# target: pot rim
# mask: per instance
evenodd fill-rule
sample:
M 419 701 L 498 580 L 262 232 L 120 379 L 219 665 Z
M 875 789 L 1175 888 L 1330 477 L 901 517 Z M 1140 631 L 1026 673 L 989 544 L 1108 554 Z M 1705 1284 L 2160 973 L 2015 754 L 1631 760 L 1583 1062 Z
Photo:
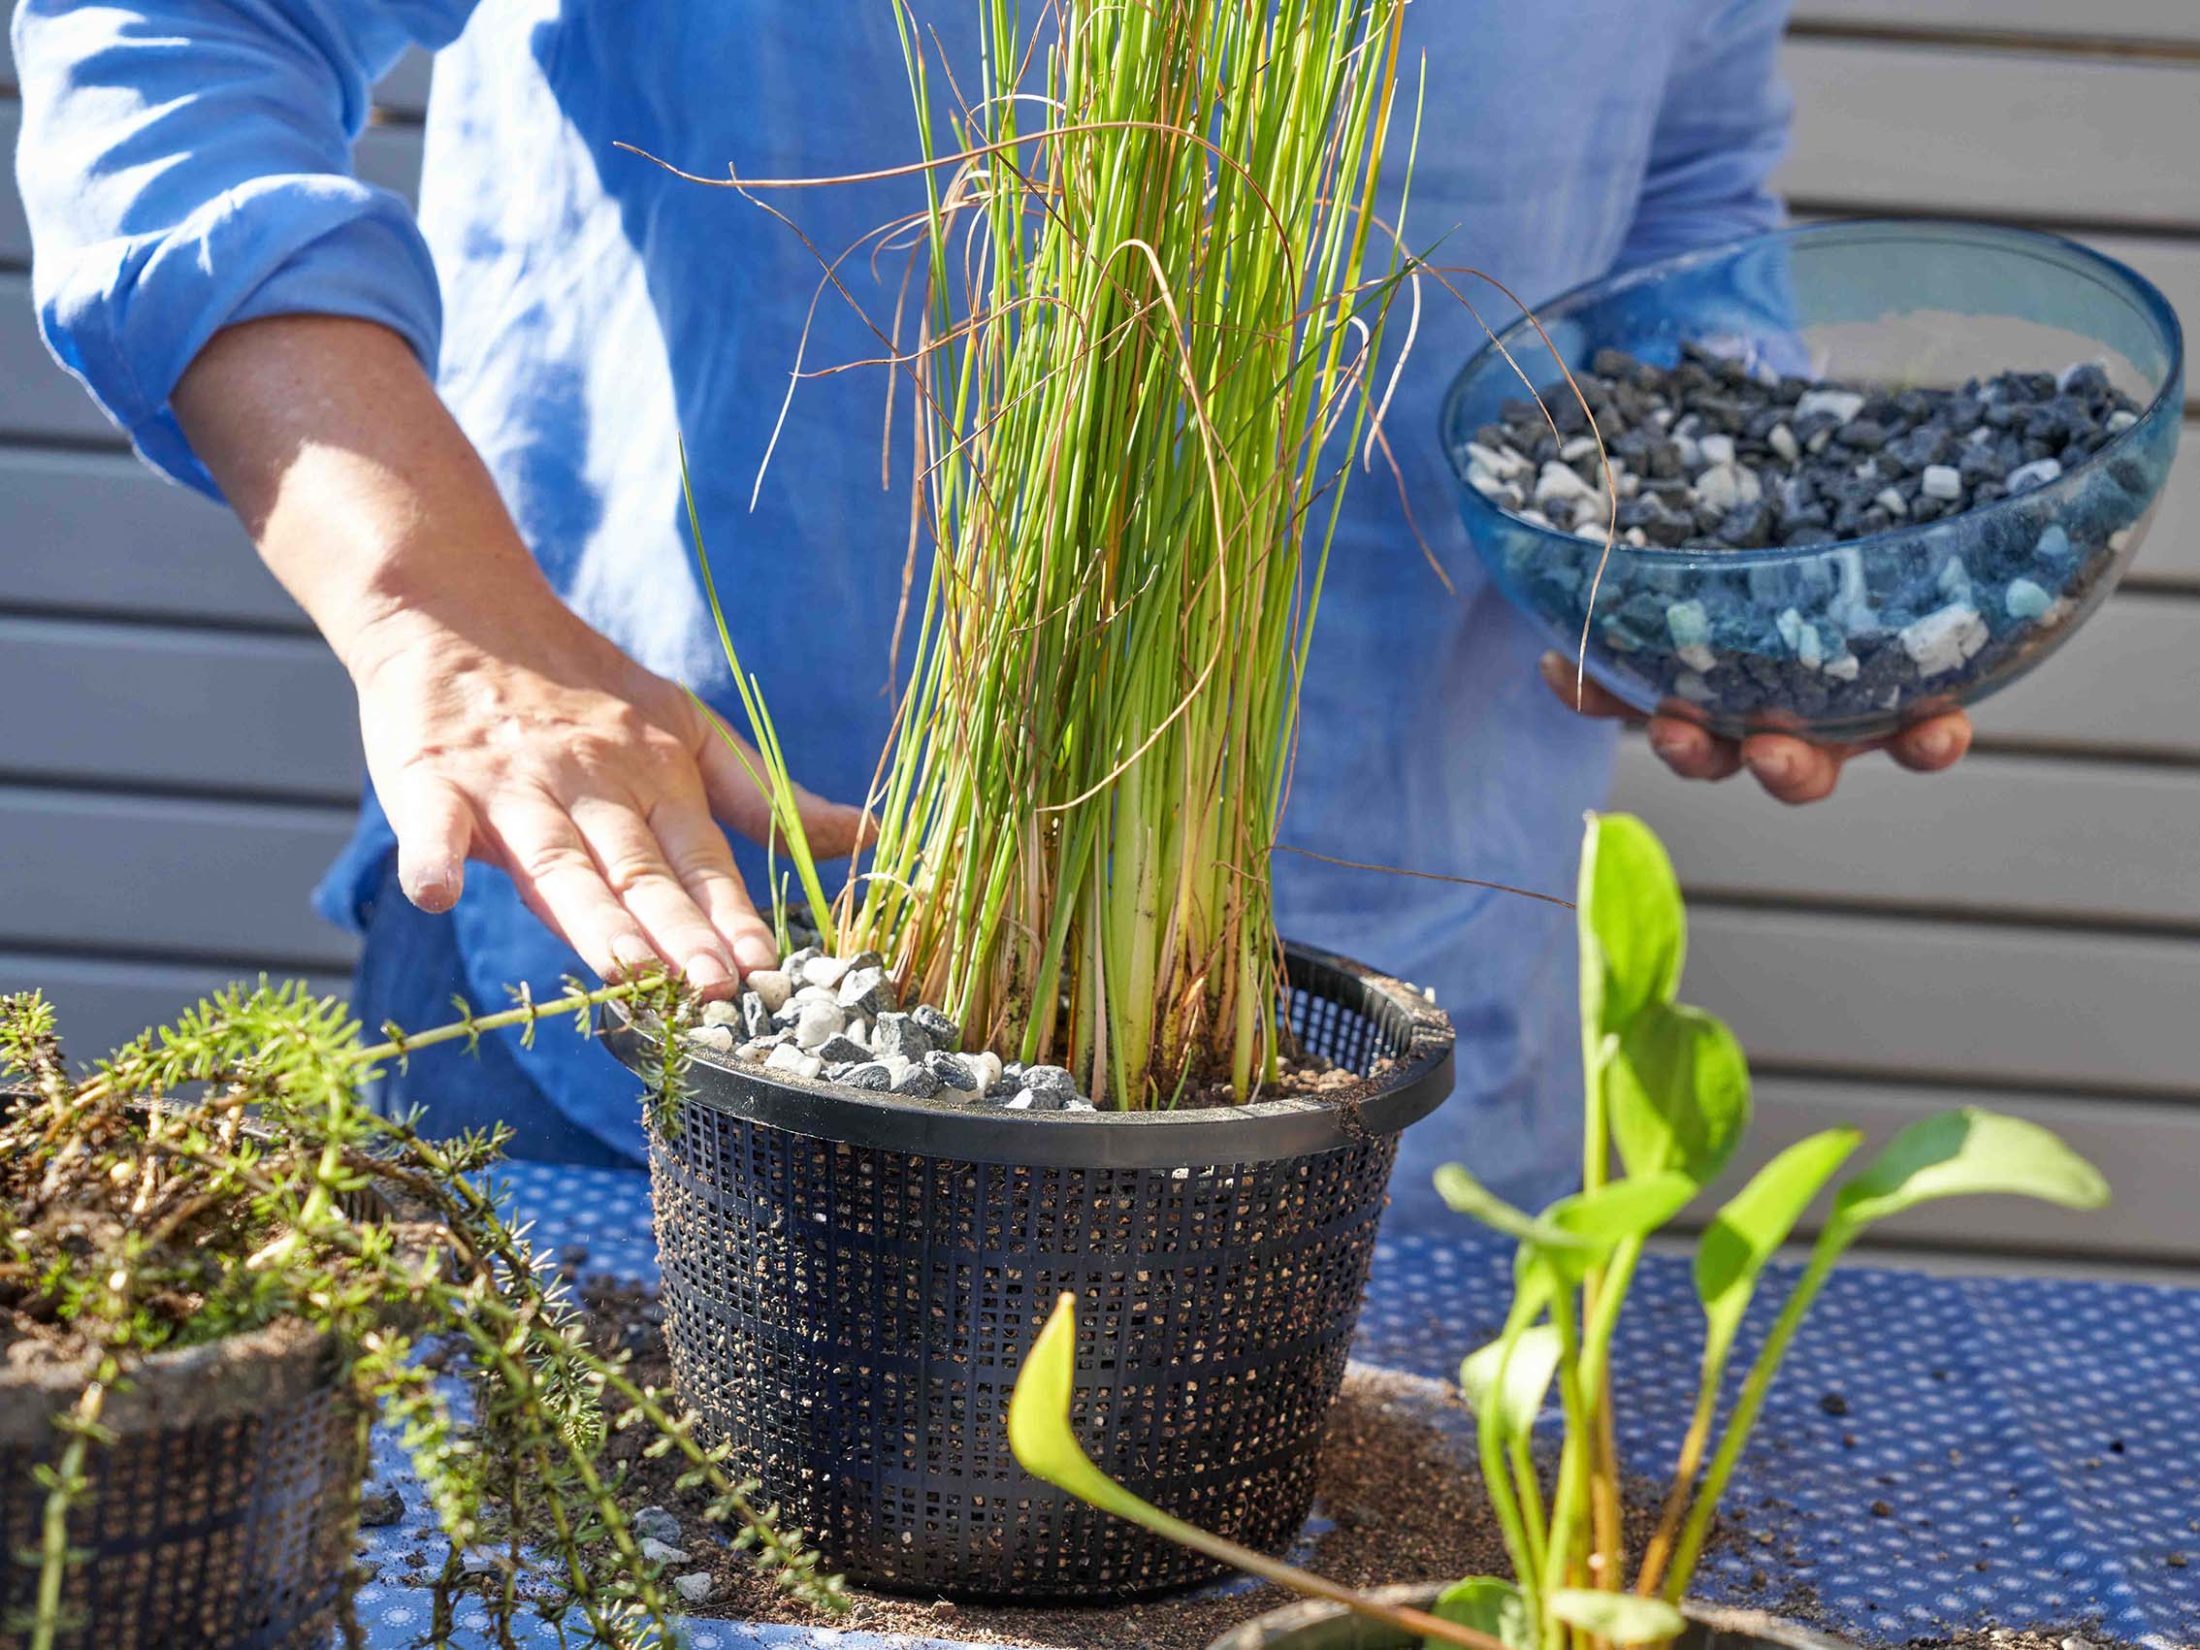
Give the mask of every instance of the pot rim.
M 1753 1638 L 1795 1650 L 1856 1650 L 1853 1642 L 1759 1610 L 1689 1601 L 1681 1606 L 1687 1619 L 1718 1634 Z M 1207 1650 L 1285 1650 L 1278 1642 L 1281 1635 L 1337 1619 L 1348 1613 L 1345 1606 L 1325 1600 L 1302 1599 L 1237 1624 L 1212 1642 Z M 1421 1582 L 1396 1584 L 1368 1590 L 1370 1596 L 1388 1605 L 1428 1610 L 1446 1583 Z
M 1163 1169 L 1270 1162 L 1314 1156 L 1402 1130 L 1432 1112 L 1452 1090 L 1454 1036 L 1448 1019 L 1421 990 L 1327 951 L 1286 942 L 1286 978 L 1301 967 L 1317 982 L 1326 973 L 1406 1019 L 1407 1037 L 1390 1070 L 1335 1098 L 1294 1097 L 1176 1112 L 1012 1112 L 963 1102 L 872 1093 L 748 1065 L 702 1050 L 691 1051 L 686 1099 L 730 1116 L 841 1144 L 936 1158 L 1040 1168 Z M 616 1004 L 608 1005 L 599 1035 L 629 1069 L 652 1070 L 659 1040 Z
M 334 1336 L 289 1318 L 209 1342 L 153 1352 L 129 1366 L 125 1380 L 110 1391 L 101 1423 L 120 1434 L 133 1434 L 201 1425 L 287 1405 L 333 1379 Z M 53 1418 L 79 1397 L 91 1372 L 94 1353 L 71 1361 L 15 1364 L 0 1358 L 0 1447 L 35 1447 L 54 1438 Z

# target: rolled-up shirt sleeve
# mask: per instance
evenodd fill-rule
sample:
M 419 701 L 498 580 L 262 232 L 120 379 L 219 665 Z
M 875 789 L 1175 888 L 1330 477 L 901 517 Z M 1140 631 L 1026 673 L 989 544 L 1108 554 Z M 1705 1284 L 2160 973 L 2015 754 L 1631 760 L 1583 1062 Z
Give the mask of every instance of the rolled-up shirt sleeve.
M 1678 49 L 1666 86 L 1637 210 L 1617 266 L 1629 267 L 1779 226 L 1785 210 L 1769 179 L 1788 148 L 1793 102 L 1777 71 L 1777 57 L 1789 10 L 1788 0 L 1722 0 L 1710 6 L 1693 36 Z
M 371 319 L 400 333 L 433 370 L 441 313 L 434 264 L 404 199 L 351 176 L 350 148 L 368 118 L 369 88 L 411 42 L 440 47 L 461 29 L 473 0 L 380 4 L 354 0 L 139 0 L 131 5 L 21 0 L 12 36 L 24 113 L 16 167 L 33 239 L 33 287 L 44 340 L 152 464 L 215 497 L 219 492 L 178 427 L 169 400 L 186 367 L 218 329 L 245 320 L 295 312 Z

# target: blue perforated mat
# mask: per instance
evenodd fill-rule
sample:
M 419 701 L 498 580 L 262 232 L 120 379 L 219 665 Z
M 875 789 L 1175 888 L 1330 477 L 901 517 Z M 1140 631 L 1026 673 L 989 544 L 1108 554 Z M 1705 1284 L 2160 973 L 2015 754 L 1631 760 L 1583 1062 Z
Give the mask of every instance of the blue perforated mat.
M 1985 1625 L 2074 1627 L 2163 1650 L 2200 1645 L 2200 1291 L 2019 1279 L 1948 1279 L 1857 1267 L 1834 1279 L 1793 1351 L 1731 1497 L 1749 1538 L 1712 1554 L 1702 1576 L 1706 1596 L 1780 1609 L 1786 1588 L 1803 1589 L 1830 1628 L 1891 1645 Z M 1464 1351 L 1486 1339 L 1506 1301 L 1507 1254 L 1465 1230 L 1391 1238 L 1380 1244 L 1355 1356 L 1377 1366 L 1448 1381 Z M 1654 1474 L 1672 1459 L 1692 1396 L 1699 1319 L 1684 1265 L 1655 1259 L 1644 1267 L 1617 1355 L 1623 1450 L 1632 1469 Z M 643 1175 L 517 1164 L 505 1170 L 518 1211 L 536 1220 L 538 1249 L 585 1242 L 591 1268 L 638 1279 L 656 1275 Z M 939 1650 L 942 1640 L 700 1621 L 690 1631 L 694 1650 Z M 426 1594 L 381 1580 L 360 1591 L 360 1614 L 375 1650 L 400 1650 L 427 1626 Z M 368 1555 L 394 1575 L 405 1551 L 444 1550 L 414 1491 L 402 1527 L 366 1532 Z M 386 1470 L 399 1458 L 386 1438 L 377 1447 Z

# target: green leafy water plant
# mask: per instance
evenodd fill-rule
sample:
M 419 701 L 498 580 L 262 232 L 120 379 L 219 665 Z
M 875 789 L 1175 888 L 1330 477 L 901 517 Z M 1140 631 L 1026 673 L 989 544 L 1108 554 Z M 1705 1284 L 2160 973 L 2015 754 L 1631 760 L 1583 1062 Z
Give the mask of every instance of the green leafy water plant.
M 1990 1193 L 2023 1195 L 2080 1211 L 2104 1206 L 2109 1191 L 2100 1173 L 2044 1127 L 1969 1107 L 1917 1121 L 1833 1190 L 1828 1214 L 1721 1417 L 1743 1321 L 1772 1260 L 1863 1144 L 1857 1130 L 1830 1127 L 1779 1152 L 1715 1210 L 1694 1246 L 1693 1275 L 1704 1327 L 1693 1412 L 1645 1551 L 1631 1555 L 1623 1538 L 1612 1376 L 1614 1333 L 1648 1241 L 1702 1196 L 1734 1159 L 1751 1119 L 1748 1068 L 1736 1039 L 1716 1018 L 1677 1000 L 1686 952 L 1686 915 L 1666 852 L 1640 820 L 1609 814 L 1589 818 L 1577 899 L 1585 1085 L 1583 1189 L 1534 1214 L 1504 1203 L 1457 1164 L 1437 1174 L 1446 1202 L 1515 1243 L 1514 1295 L 1498 1337 L 1466 1358 L 1460 1378 L 1475 1413 L 1482 1476 L 1514 1568 L 1511 1578 L 1471 1577 L 1444 1590 L 1434 1606 L 1446 1629 L 1411 1625 L 1427 1642 L 1520 1650 L 1582 1650 L 1664 1643 L 1682 1631 L 1680 1611 L 1719 1505 L 1796 1333 L 1841 1256 L 1875 1224 L 1935 1199 Z M 1149 1508 L 1093 1468 L 1068 1427 L 1075 1298 L 1064 1296 L 1020 1375 L 1011 1409 L 1011 1441 L 1027 1471 L 1080 1497 L 1279 1583 L 1407 1628 L 1381 1603 L 1262 1557 L 1258 1565 Z M 1555 1389 L 1564 1429 L 1554 1468 L 1538 1456 L 1533 1435 Z
M 439 1141 L 368 1106 L 361 1089 L 378 1069 L 429 1046 L 570 1018 L 584 1035 L 594 1009 L 617 999 L 676 1024 L 686 1012 L 675 986 L 660 976 L 533 1002 L 407 1036 L 390 1027 L 371 1045 L 340 1004 L 292 986 L 231 987 L 124 1047 L 80 1080 L 64 1061 L 51 1005 L 34 993 L 0 999 L 0 1343 L 86 1370 L 81 1390 L 57 1416 L 54 1457 L 38 1470 L 44 1510 L 35 1546 L 0 1560 L 30 1567 L 30 1607 L 0 1626 L 0 1641 L 41 1650 L 82 1629 L 66 1608 L 72 1521 L 95 1490 L 94 1454 L 111 1440 L 101 1417 L 147 1356 L 294 1321 L 329 1335 L 360 1419 L 359 1468 L 365 1469 L 366 1419 L 377 1411 L 398 1430 L 451 1546 L 434 1591 L 429 1642 L 451 1643 L 458 1597 L 480 1597 L 503 1644 L 524 1614 L 560 1621 L 559 1642 L 643 1650 L 673 1637 L 670 1592 L 632 1527 L 604 1446 L 610 1432 L 636 1429 L 654 1452 L 679 1454 L 736 1542 L 795 1593 L 827 1609 L 842 1604 L 839 1583 L 726 1466 L 726 1451 L 701 1446 L 665 1395 L 632 1379 L 623 1354 L 595 1351 L 563 1290 L 483 1182 L 509 1130 Z M 419 1353 L 431 1337 L 461 1352 L 472 1372 L 470 1417 L 463 1420 Z M 652 1083 L 658 1105 L 678 1096 L 678 1055 L 670 1053 Z M 345 1587 L 348 1642 L 360 1642 Z
M 1380 448 L 1378 361 L 1408 260 L 1376 212 L 1384 158 L 1403 119 L 1398 94 L 1404 0 L 1191 0 L 1163 5 L 973 0 L 982 36 L 976 73 L 939 66 L 914 6 L 896 0 L 923 158 L 887 173 L 922 179 L 924 208 L 830 264 L 828 301 L 849 297 L 842 271 L 897 243 L 911 247 L 906 295 L 880 339 L 910 398 L 915 552 L 929 552 L 906 690 L 871 799 L 879 827 L 871 866 L 828 909 L 756 683 L 719 625 L 799 881 L 832 948 L 887 956 L 903 991 L 944 1008 L 976 1046 L 1072 1068 L 1089 1094 L 1121 1109 L 1168 1105 L 1191 1084 L 1247 1095 L 1274 1072 L 1280 956 L 1270 903 L 1269 859 L 1288 786 L 1297 694 L 1352 460 Z M 836 180 L 731 180 L 752 195 Z

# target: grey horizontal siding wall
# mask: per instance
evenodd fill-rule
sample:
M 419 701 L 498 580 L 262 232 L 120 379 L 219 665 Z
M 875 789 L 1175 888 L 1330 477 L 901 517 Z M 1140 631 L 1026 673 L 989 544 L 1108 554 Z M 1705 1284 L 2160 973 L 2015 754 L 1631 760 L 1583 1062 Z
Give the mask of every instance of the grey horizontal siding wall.
M 1615 797 L 1664 831 L 1697 907 L 1689 990 L 1736 1022 L 1760 1069 L 1763 1151 L 1839 1118 L 1885 1133 L 1927 1110 L 1963 1101 L 2006 1107 L 2060 1127 L 2107 1165 L 2122 1195 L 2111 1214 L 2082 1218 L 1983 1203 L 1937 1210 L 1906 1229 L 1910 1240 L 1979 1252 L 2200 1265 L 2200 1062 L 2200 670 L 2200 457 L 2186 458 L 2128 584 L 2054 666 L 1983 709 L 1979 752 L 1955 775 L 1926 779 L 1859 762 L 1828 805 L 1784 811 L 1746 786 L 1681 786 L 1634 745 L 1621 760 Z M 38 345 L 28 303 L 23 217 L 12 196 L 0 198 L 0 514 L 10 541 L 0 605 L 0 704 L 39 704 L 40 718 L 0 717 L 0 990 L 38 982 L 61 999 L 89 1047 L 101 1047 L 222 980 L 272 970 L 340 988 L 350 943 L 306 913 L 303 895 L 346 831 L 359 763 L 347 684 L 225 514 L 149 476 Z M 2200 311 L 2200 4 L 2182 0 L 1800 0 L 1784 67 L 1798 95 L 1797 149 L 1782 178 L 1800 216 L 1866 212 L 1998 217 L 2064 229 L 2154 278 L 2192 323 Z M 410 59 L 379 91 L 383 110 L 358 147 L 362 172 L 401 190 L 417 171 L 426 64 Z M 17 110 L 0 98 L 0 138 L 12 144 Z

